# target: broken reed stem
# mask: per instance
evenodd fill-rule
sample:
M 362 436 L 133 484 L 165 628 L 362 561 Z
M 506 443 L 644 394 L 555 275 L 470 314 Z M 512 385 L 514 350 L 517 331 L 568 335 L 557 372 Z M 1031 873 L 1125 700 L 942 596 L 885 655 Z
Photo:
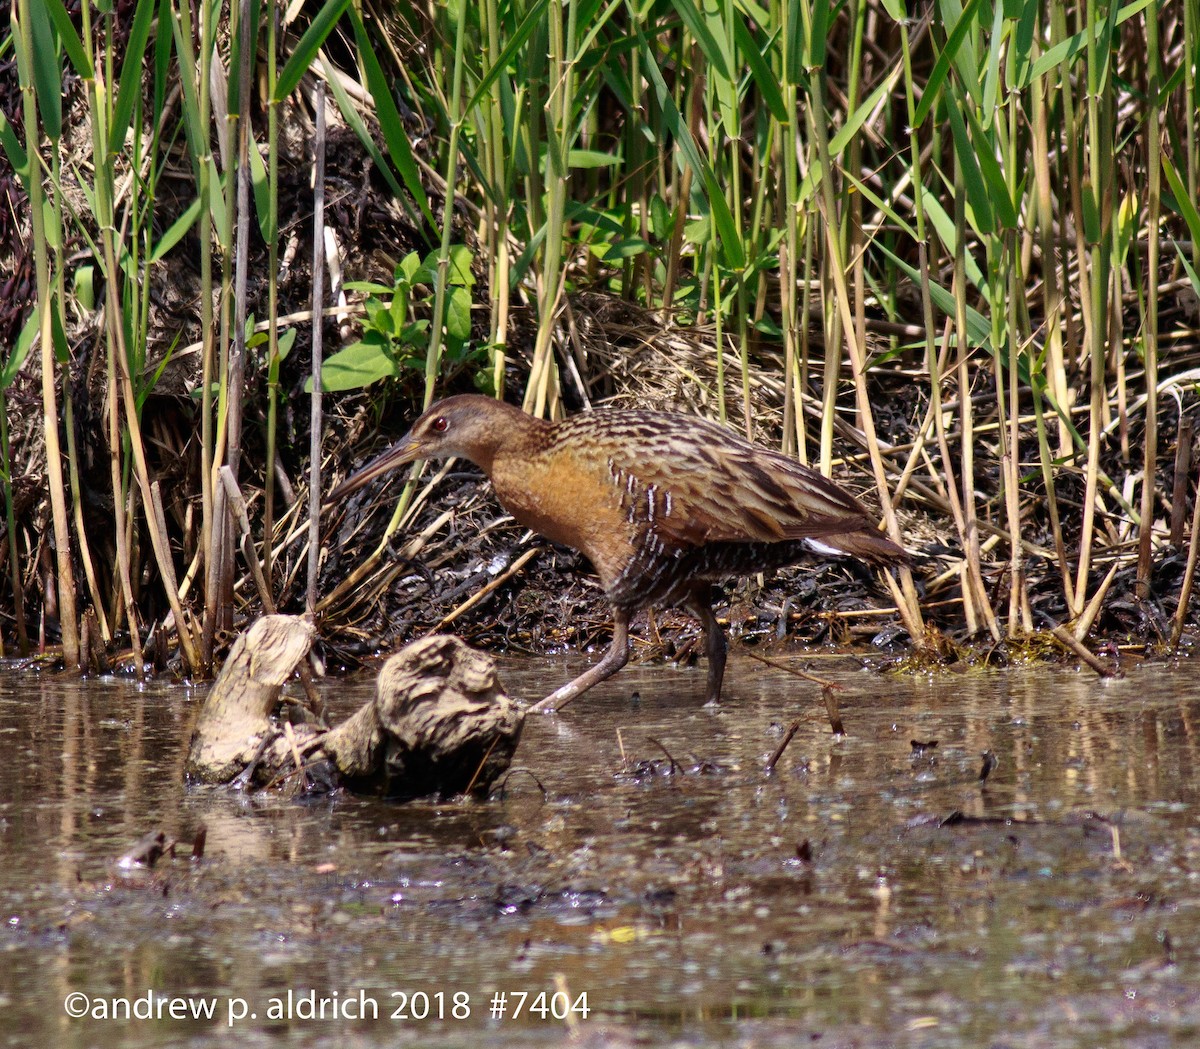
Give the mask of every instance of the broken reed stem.
M 252 533 L 245 502 L 231 467 L 225 463 L 219 469 L 219 476 L 224 489 L 230 512 L 238 525 L 242 540 L 241 549 L 253 576 L 265 614 L 275 614 L 276 607 L 252 541 Z
M 1074 636 L 1082 643 L 1090 630 L 1102 606 L 1103 601 L 1111 584 L 1115 578 L 1121 562 L 1115 562 L 1093 596 L 1088 603 L 1075 625 Z
M 190 645 L 194 650 L 194 643 L 189 625 L 183 618 L 184 612 L 178 596 L 178 587 L 173 560 L 168 556 L 162 568 L 164 574 L 163 583 L 169 595 L 175 595 L 171 605 L 177 619 L 176 629 L 182 645 Z M 151 526 L 157 529 L 159 542 L 164 548 L 169 550 L 169 538 L 166 531 L 165 516 L 159 483 L 156 479 L 150 486 L 153 512 Z M 196 664 L 189 661 L 192 669 L 197 669 Z
M 491 593 L 514 576 L 535 556 L 543 551 L 544 547 L 536 546 L 526 551 L 503 572 L 497 576 L 459 605 L 421 637 L 426 637 L 437 633 L 480 602 Z
M 322 306 L 324 295 L 324 236 L 325 110 L 324 83 L 318 78 L 314 91 L 315 128 L 314 137 L 314 229 L 312 275 L 312 393 L 310 421 L 309 536 L 306 612 L 311 616 L 315 615 L 318 591 L 321 487 L 322 376 Z
M 1117 676 L 1118 671 L 1111 666 L 1102 662 L 1065 627 L 1060 624 L 1053 628 L 1052 634 L 1102 677 L 1107 678 Z
M 834 686 L 828 685 L 822 688 L 822 695 L 830 723 L 832 733 L 836 736 L 845 736 L 846 734 L 840 713 Z

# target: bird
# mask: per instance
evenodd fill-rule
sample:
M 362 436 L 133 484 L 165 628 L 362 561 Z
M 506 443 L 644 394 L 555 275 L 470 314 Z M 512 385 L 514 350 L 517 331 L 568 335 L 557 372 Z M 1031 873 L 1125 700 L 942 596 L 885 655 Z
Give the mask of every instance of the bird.
M 333 504 L 385 473 L 415 461 L 462 457 L 484 470 L 502 507 L 521 525 L 587 556 L 613 611 L 612 644 L 599 661 L 532 707 L 543 712 L 558 710 L 621 669 L 630 659 L 630 620 L 640 609 L 679 606 L 693 614 L 703 626 L 708 667 L 706 703 L 720 701 L 727 655 L 726 638 L 710 601 L 713 582 L 789 565 L 816 553 L 853 556 L 879 566 L 907 564 L 907 550 L 879 531 L 866 507 L 834 482 L 791 457 L 750 442 L 718 423 L 686 414 L 638 409 L 594 409 L 556 421 L 542 420 L 500 400 L 477 394 L 460 394 L 434 402 L 400 440 L 333 490 L 328 501 Z

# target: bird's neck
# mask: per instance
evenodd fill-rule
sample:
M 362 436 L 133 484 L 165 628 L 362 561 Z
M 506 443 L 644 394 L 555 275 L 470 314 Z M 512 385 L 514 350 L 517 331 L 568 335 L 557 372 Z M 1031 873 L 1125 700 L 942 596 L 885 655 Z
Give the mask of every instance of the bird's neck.
M 528 460 L 544 450 L 550 442 L 554 424 L 538 419 L 515 407 L 502 402 L 490 401 L 487 413 L 487 424 L 482 437 L 474 442 L 468 457 L 491 477 L 502 464 Z

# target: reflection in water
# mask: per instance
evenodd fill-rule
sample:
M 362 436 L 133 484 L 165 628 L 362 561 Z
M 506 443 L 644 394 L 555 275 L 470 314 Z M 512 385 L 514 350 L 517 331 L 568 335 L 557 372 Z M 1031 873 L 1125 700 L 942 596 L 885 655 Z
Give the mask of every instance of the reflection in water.
M 417 1042 L 507 1045 L 567 1043 L 573 1028 L 551 1010 L 586 993 L 591 1016 L 569 1018 L 595 1044 L 657 1043 L 679 1034 L 692 1044 L 794 1045 L 798 1036 L 861 1044 L 1150 1045 L 1197 1035 L 1200 837 L 1197 761 L 1200 694 L 1189 668 L 1139 667 L 1121 682 L 1046 667 L 1002 674 L 916 678 L 822 669 L 846 686 L 839 699 L 849 736 L 832 739 L 817 687 L 747 661 L 719 711 L 701 708 L 702 675 L 663 666 L 635 668 L 558 715 L 528 725 L 503 795 L 489 802 L 390 805 L 346 796 L 306 803 L 183 788 L 181 769 L 199 690 L 107 680 L 85 682 L 0 671 L 0 899 L 3 909 L 0 1035 L 9 1045 L 153 1046 L 203 1041 L 235 1012 L 239 1041 L 329 1045 Z M 216 1006 L 214 1018 L 69 1019 L 63 1001 L 80 991 L 96 1009 L 115 999 L 163 1003 L 147 993 Z M 151 872 L 119 871 L 115 861 L 154 828 L 182 845 Z M 505 678 L 514 693 L 541 696 L 563 667 L 510 663 Z M 368 685 L 337 683 L 328 694 L 343 714 L 361 703 Z M 795 717 L 806 718 L 771 775 L 762 770 Z M 513 1016 L 517 993 L 543 991 L 542 1011 Z M 380 1019 L 346 1017 L 367 997 L 379 1003 Z M 504 1020 L 489 1018 L 496 991 L 512 993 Z M 199 827 L 208 828 L 204 860 L 187 859 Z M 1000 762 L 982 785 L 977 778 L 985 749 Z M 329 1019 L 303 1017 L 324 1002 Z

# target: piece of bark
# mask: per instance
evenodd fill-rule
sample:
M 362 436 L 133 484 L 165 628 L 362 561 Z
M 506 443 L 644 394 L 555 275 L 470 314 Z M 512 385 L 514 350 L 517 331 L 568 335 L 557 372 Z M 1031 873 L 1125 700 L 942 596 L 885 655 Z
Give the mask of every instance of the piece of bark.
M 525 715 L 501 688 L 493 659 L 451 636 L 432 636 L 413 643 L 385 663 L 378 676 L 375 699 L 324 738 L 322 749 L 331 756 L 350 789 L 399 799 L 432 794 L 451 796 L 469 791 L 485 795 L 492 782 L 508 767 L 520 737 Z
M 278 703 L 281 689 L 307 654 L 316 632 L 308 621 L 295 616 L 271 615 L 262 617 L 236 639 L 216 682 L 205 700 L 189 746 L 187 774 L 191 780 L 210 783 L 227 783 L 261 758 L 264 741 L 279 732 L 269 718 Z

